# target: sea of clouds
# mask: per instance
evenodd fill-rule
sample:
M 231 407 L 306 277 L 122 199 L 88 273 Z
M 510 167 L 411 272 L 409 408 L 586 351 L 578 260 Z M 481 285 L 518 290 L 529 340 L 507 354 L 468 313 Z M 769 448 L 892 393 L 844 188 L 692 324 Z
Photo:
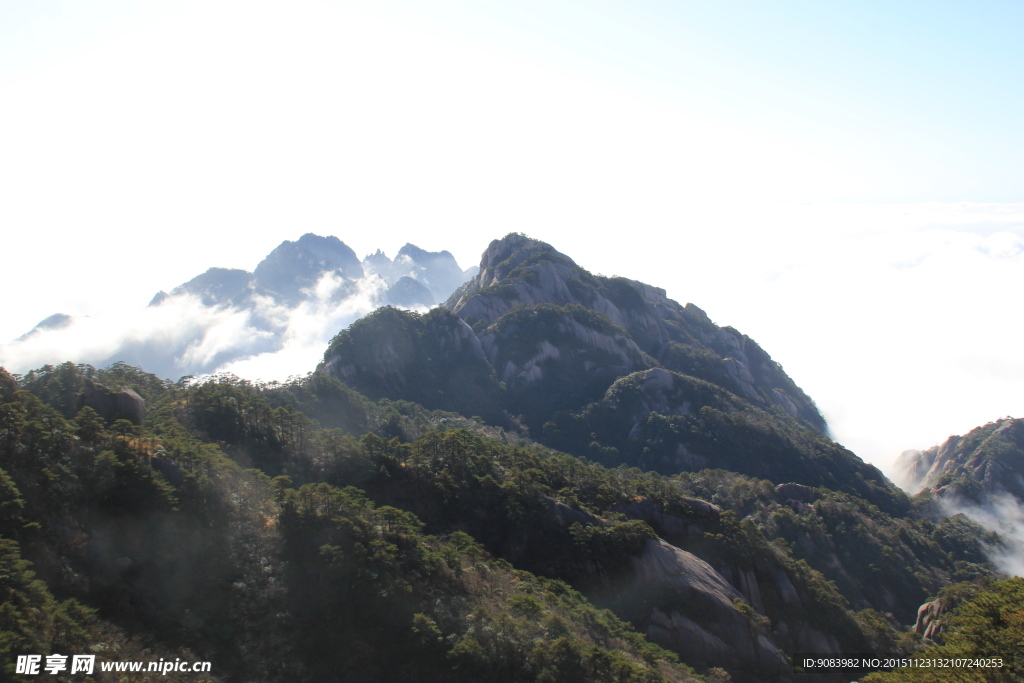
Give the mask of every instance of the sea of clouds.
M 383 305 L 387 284 L 377 275 L 366 276 L 353 284 L 333 273 L 325 273 L 307 293 L 307 298 L 292 309 L 266 296 L 254 295 L 246 308 L 231 305 L 205 306 L 195 294 L 173 295 L 157 305 L 137 310 L 116 311 L 92 317 L 74 317 L 63 328 L 39 329 L 10 343 L 0 345 L 0 364 L 16 373 L 66 361 L 103 366 L 120 360 L 174 381 L 185 375 L 204 375 L 227 372 L 251 379 L 280 380 L 314 370 L 331 339 L 348 325 Z

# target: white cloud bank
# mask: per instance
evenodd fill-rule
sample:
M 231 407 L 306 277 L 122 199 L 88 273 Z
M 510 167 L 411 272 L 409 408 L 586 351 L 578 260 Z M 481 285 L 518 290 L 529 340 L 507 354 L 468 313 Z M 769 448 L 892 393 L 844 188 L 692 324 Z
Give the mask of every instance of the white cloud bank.
M 157 306 L 93 317 L 77 317 L 61 329 L 40 329 L 23 339 L 0 346 L 0 364 L 19 374 L 31 369 L 68 360 L 103 366 L 120 359 L 166 378 L 177 379 L 183 375 L 231 372 L 247 378 L 272 380 L 313 371 L 334 335 L 381 305 L 388 285 L 376 275 L 357 280 L 351 293 L 351 283 L 332 273 L 325 273 L 308 293 L 308 298 L 292 309 L 267 297 L 253 296 L 251 307 L 205 306 L 195 295 L 183 294 L 170 297 Z

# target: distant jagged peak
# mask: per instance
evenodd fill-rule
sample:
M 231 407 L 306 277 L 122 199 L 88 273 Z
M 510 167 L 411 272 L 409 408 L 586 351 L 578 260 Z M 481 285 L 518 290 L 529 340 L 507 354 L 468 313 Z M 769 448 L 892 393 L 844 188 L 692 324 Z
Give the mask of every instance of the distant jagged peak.
M 327 274 L 339 276 L 344 280 L 341 291 L 345 296 L 355 291 L 355 282 L 366 277 L 378 276 L 390 287 L 399 286 L 397 290 L 379 297 L 379 303 L 392 303 L 397 305 L 426 306 L 445 299 L 466 280 L 476 274 L 475 267 L 463 272 L 449 250 L 430 252 L 411 243 L 404 245 L 393 261 L 381 248 L 369 254 L 360 261 L 353 250 L 336 236 L 306 233 L 295 240 L 284 240 L 262 260 L 251 273 L 245 270 L 215 267 L 170 291 L 159 291 L 150 301 L 149 306 L 159 306 L 169 299 L 183 295 L 195 295 L 206 306 L 232 305 L 241 308 L 252 307 L 253 295 L 262 295 L 293 308 L 308 299 L 310 290 Z M 411 278 L 415 283 L 401 282 Z
M 454 258 L 450 252 L 446 250 L 435 252 L 429 252 L 411 243 L 406 243 L 399 251 L 396 258 L 405 256 L 416 262 L 421 263 L 425 261 L 438 258 L 449 259 L 454 262 Z
M 260 261 L 253 272 L 240 269 L 214 267 L 167 292 L 159 291 L 150 302 L 148 306 L 158 306 L 170 298 L 189 294 L 197 296 L 205 306 L 236 305 L 244 307 L 254 292 L 294 306 L 304 299 L 303 290 L 312 286 L 326 273 L 333 272 L 348 280 L 358 280 L 364 276 L 363 267 L 352 249 L 334 235 L 322 236 L 307 232 L 295 241 L 285 240 Z
M 285 240 L 268 255 L 257 267 L 255 274 L 259 276 L 260 266 L 277 257 L 287 256 L 293 258 L 298 254 L 307 259 L 311 256 L 323 271 L 340 269 L 345 276 L 353 279 L 362 277 L 362 269 L 358 258 L 353 250 L 337 237 L 332 235 L 322 236 L 307 232 L 294 242 Z
M 214 267 L 177 287 L 170 292 L 170 296 L 176 296 L 184 294 L 191 294 L 199 297 L 205 306 L 213 306 L 227 303 L 245 291 L 253 278 L 253 274 L 245 270 Z M 154 302 L 159 303 L 154 296 Z
M 57 313 L 47 317 L 41 321 L 28 332 L 18 338 L 17 341 L 25 341 L 38 334 L 44 331 L 64 329 L 74 322 L 75 317 L 62 313 Z
M 392 304 L 408 308 L 420 306 L 432 307 L 435 302 L 431 292 L 420 282 L 408 276 L 402 276 L 396 280 L 394 284 L 390 286 L 386 294 L 387 301 Z
M 406 243 L 392 261 L 381 249 L 363 258 L 362 265 L 368 274 L 381 276 L 390 286 L 396 286 L 404 277 L 414 280 L 429 291 L 429 300 L 433 302 L 444 301 L 470 277 L 476 273 L 463 271 L 452 254 L 447 250 L 432 252 L 423 249 L 411 243 Z M 411 291 L 412 285 L 405 283 L 405 294 L 396 293 L 391 300 L 396 301 L 406 297 Z M 417 294 L 416 299 L 421 302 L 427 300 Z
M 396 279 L 393 275 L 393 271 L 394 265 L 392 259 L 387 256 L 382 250 L 378 249 L 372 254 L 366 255 L 361 261 L 365 276 L 377 275 L 389 284 L 393 284 Z
M 294 305 L 303 298 L 302 291 L 314 285 L 324 273 L 335 272 L 348 280 L 358 280 L 365 276 L 363 268 L 354 251 L 335 236 L 324 237 L 308 232 L 294 242 L 286 240 L 273 250 L 254 270 L 255 290 Z
M 305 233 L 294 244 L 299 247 L 307 250 L 316 255 L 322 263 L 335 263 L 342 268 L 351 267 L 359 262 L 354 251 L 337 237 L 332 235 L 320 236 L 313 233 Z M 290 243 L 286 240 L 281 246 Z
M 377 249 L 374 253 L 365 255 L 362 261 L 364 266 L 368 263 L 382 263 L 391 264 L 392 260 L 381 249 Z

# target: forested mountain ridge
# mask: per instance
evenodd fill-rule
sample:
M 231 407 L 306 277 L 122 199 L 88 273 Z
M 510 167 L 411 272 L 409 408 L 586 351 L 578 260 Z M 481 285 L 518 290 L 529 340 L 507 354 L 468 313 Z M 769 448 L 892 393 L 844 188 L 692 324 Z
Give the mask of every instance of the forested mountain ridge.
M 440 539 L 422 533 L 422 523 L 406 511 L 376 505 L 357 490 L 313 482 L 326 456 L 332 471 L 362 470 L 344 455 L 360 447 L 347 434 L 304 431 L 314 423 L 289 409 L 271 407 L 266 401 L 231 384 L 169 385 L 125 365 L 106 371 L 67 365 L 33 374 L 34 387 L 60 407 L 63 388 L 75 382 L 123 383 L 144 395 L 151 406 L 141 427 L 123 419 L 108 424 L 87 406 L 70 421 L 0 370 L 0 491 L 3 570 L 0 585 L 8 599 L 0 616 L 0 653 L 5 678 L 14 678 L 14 654 L 91 653 L 110 661 L 151 660 L 168 655 L 215 662 L 217 676 L 232 680 L 331 680 L 380 681 L 398 678 L 431 681 L 478 680 L 484 673 L 499 680 L 691 681 L 697 677 L 609 613 L 598 611 L 564 584 L 541 579 L 494 559 L 467 534 L 451 533 Z M 237 430 L 223 445 L 238 459 L 307 476 L 308 483 L 240 467 L 218 445 L 198 438 L 209 424 L 228 432 L 232 413 Z M 31 561 L 40 580 L 34 579 L 22 557 Z
M 345 680 L 502 681 L 706 681 L 710 683 L 844 683 L 849 677 L 809 674 L 791 666 L 792 653 L 914 652 L 922 647 L 920 605 L 973 596 L 998 576 L 984 552 L 1001 541 L 960 515 L 945 519 L 907 498 L 874 469 L 828 438 L 814 405 L 754 342 L 638 282 L 592 276 L 543 243 L 516 235 L 491 243 L 480 273 L 443 307 L 419 314 L 386 306 L 335 336 L 316 372 L 281 383 L 254 383 L 229 375 L 167 381 L 121 362 L 103 369 L 67 363 L 12 376 L 0 368 L 0 588 L 13 598 L 0 616 L 0 654 L 6 667 L 16 652 L 91 652 L 109 661 L 184 656 L 213 661 L 219 680 Z
M 825 424 L 811 400 L 754 341 L 732 329 L 714 325 L 704 312 L 690 304 L 684 307 L 666 298 L 664 291 L 629 279 L 593 276 L 547 244 L 516 234 L 492 242 L 481 259 L 480 274 L 451 296 L 445 307 L 422 315 L 391 309 L 381 309 L 341 332 L 330 345 L 318 370 L 375 399 L 410 400 L 431 408 L 479 416 L 506 429 L 525 427 L 532 438 L 551 447 L 611 465 L 625 464 L 668 474 L 717 467 L 783 483 L 789 481 L 846 490 L 865 498 L 893 514 L 908 509 L 908 500 L 877 470 L 825 436 Z
M 483 670 L 500 670 L 499 680 L 601 680 L 606 673 L 624 680 L 685 680 L 698 676 L 672 664 L 670 654 L 649 649 L 621 622 L 592 610 L 587 599 L 531 576 L 566 581 L 599 607 L 608 607 L 642 633 L 714 678 L 713 667 L 727 667 L 734 681 L 799 680 L 777 652 L 900 649 L 899 625 L 912 622 L 915 605 L 966 575 L 990 573 L 969 527 L 893 517 L 847 494 L 782 485 L 719 471 L 667 477 L 634 469 L 609 469 L 533 445 L 485 424 L 403 402 L 372 401 L 317 373 L 286 385 L 257 386 L 228 376 L 196 384 L 164 382 L 123 364 L 104 371 L 66 364 L 15 378 L 3 373 L 4 467 L 24 508 L 19 523 L 37 531 L 10 531 L 54 592 L 99 609 L 100 622 L 85 620 L 84 629 L 123 628 L 164 653 L 183 648 L 214 662 L 230 680 L 277 679 L 273 663 L 247 654 L 269 647 L 309 680 L 328 680 L 339 665 L 368 682 L 426 666 L 419 680 L 471 680 Z M 66 399 L 90 385 L 128 388 L 146 399 L 149 408 L 140 427 L 124 419 L 107 425 L 91 408 Z M 33 464 L 41 461 L 64 482 L 59 504 Z M 313 406 L 352 430 L 325 429 L 298 409 Z M 167 557 L 159 548 L 192 534 L 186 554 Z M 486 565 L 491 587 L 466 579 Z M 332 589 L 363 575 L 356 594 Z M 339 614 L 391 614 L 384 622 Z M 592 655 L 599 669 L 571 669 Z M 857 527 L 857 540 L 828 546 Z M 384 543 L 384 556 L 361 550 Z M 398 535 L 373 536 L 382 524 Z M 441 567 L 423 557 L 446 556 Z M 437 431 L 459 425 L 476 431 Z M 891 567 L 895 555 L 906 569 Z

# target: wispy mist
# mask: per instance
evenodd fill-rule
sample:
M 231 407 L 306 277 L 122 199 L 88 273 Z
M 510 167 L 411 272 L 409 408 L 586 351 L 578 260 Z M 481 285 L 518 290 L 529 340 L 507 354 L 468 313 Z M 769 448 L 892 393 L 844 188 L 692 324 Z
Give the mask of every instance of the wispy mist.
M 1003 542 L 1003 546 L 987 547 L 988 557 L 1000 571 L 1011 576 L 1024 576 L 1024 508 L 1016 497 L 1009 494 L 1001 494 L 988 498 L 985 505 L 978 505 L 951 498 L 941 498 L 940 505 L 943 513 L 951 516 L 961 512 L 988 531 L 998 533 Z
M 70 361 L 101 366 L 121 360 L 168 379 L 225 371 L 255 379 L 282 379 L 314 370 L 331 338 L 341 330 L 385 303 L 386 282 L 374 274 L 353 282 L 328 271 L 307 291 L 307 298 L 292 309 L 269 297 L 255 295 L 246 307 L 204 305 L 195 294 L 180 294 L 168 298 L 159 305 L 94 317 L 76 317 L 61 329 L 41 329 L 0 347 L 0 364 L 19 374 L 43 365 Z

